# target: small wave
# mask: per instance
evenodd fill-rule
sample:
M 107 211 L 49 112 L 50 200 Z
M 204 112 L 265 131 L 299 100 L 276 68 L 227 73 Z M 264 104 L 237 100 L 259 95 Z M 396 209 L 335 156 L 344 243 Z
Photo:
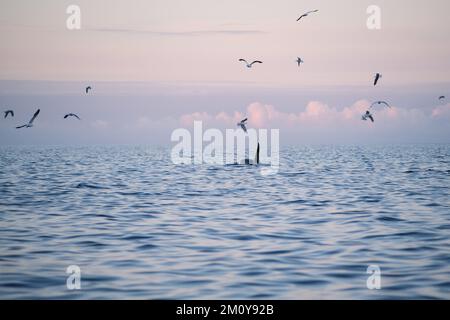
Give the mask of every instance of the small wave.
M 308 201 L 301 199 L 296 199 L 298 200 L 293 200 L 287 201 L 280 203 L 283 205 L 301 204 L 305 203 Z
M 123 240 L 137 241 L 140 240 L 148 240 L 154 238 L 150 235 L 126 235 L 121 238 Z
M 78 185 L 74 188 L 81 189 L 85 188 L 90 189 L 109 189 L 106 187 L 95 184 L 85 183 L 84 182 L 77 184 Z
M 307 173 L 308 172 L 301 171 L 299 172 L 282 172 L 281 175 L 287 177 L 295 177 L 301 175 L 306 175 Z
M 317 279 L 306 279 L 304 280 L 297 280 L 290 282 L 294 285 L 299 286 L 323 286 L 329 284 L 329 281 Z
M 401 222 L 405 220 L 393 217 L 387 216 L 381 216 L 383 217 L 378 217 L 377 219 L 378 221 L 391 222 Z
M 244 241 L 249 241 L 258 239 L 257 237 L 249 235 L 234 235 L 229 238 L 231 238 L 235 240 Z
M 143 244 L 145 245 L 141 245 L 136 248 L 139 250 L 149 250 L 157 248 L 159 246 L 152 244 Z

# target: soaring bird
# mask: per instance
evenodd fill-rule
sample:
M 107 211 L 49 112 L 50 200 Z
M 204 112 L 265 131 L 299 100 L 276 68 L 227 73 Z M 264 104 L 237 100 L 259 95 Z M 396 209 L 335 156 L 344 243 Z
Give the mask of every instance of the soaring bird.
M 79 120 L 81 120 L 77 115 L 73 113 L 68 113 L 70 114 L 66 114 L 64 117 L 64 119 L 67 119 L 69 117 L 75 117 Z
M 298 21 L 299 21 L 303 18 L 308 16 L 310 13 L 314 13 L 320 11 L 318 10 L 311 10 L 313 11 L 309 11 L 301 15 L 297 20 Z
M 441 96 L 440 95 L 439 100 L 443 100 L 447 97 L 444 96 Z
M 7 110 L 3 112 L 5 113 L 4 118 L 7 118 L 10 113 L 11 117 L 14 117 L 14 111 L 12 110 Z
M 247 132 L 246 123 L 248 119 L 246 118 L 244 119 L 238 123 L 237 122 L 237 126 L 240 126 L 246 134 Z
M 298 65 L 299 67 L 301 63 L 305 63 L 304 62 L 299 56 L 296 61 Z
M 86 95 L 87 93 L 88 95 L 89 90 L 93 89 L 90 87 L 92 86 L 89 86 L 85 88 Z
M 38 109 L 34 114 L 30 121 L 26 124 L 21 126 L 16 127 L 16 129 L 25 128 L 29 128 L 33 126 L 33 122 L 36 118 L 40 112 L 40 109 Z
M 380 78 L 382 78 L 382 74 L 378 73 L 376 73 L 374 80 L 374 86 L 376 86 Z
M 365 120 L 370 119 L 373 123 L 374 121 L 373 115 L 370 112 L 370 111 L 367 110 L 365 114 L 362 116 L 362 120 L 367 121 Z
M 241 61 L 245 63 L 247 68 L 252 68 L 253 64 L 258 63 L 263 63 L 262 61 L 256 60 L 249 64 L 245 59 L 239 59 L 239 61 Z
M 391 107 L 387 102 L 383 101 L 377 101 L 373 103 L 372 104 L 370 107 L 371 108 L 375 106 L 376 105 L 381 105 L 383 104 L 388 107 L 391 108 Z

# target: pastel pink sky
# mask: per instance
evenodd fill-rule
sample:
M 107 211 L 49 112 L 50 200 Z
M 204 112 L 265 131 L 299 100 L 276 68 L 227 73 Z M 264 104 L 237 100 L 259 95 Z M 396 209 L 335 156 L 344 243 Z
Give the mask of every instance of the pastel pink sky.
M 195 118 L 204 120 L 205 125 L 236 129 L 236 123 L 245 117 L 249 117 L 249 126 L 256 128 L 280 128 L 281 140 L 290 143 L 363 143 L 370 141 L 378 143 L 403 142 L 449 142 L 450 133 L 448 101 L 436 101 L 441 94 L 450 97 L 450 29 L 448 18 L 449 0 L 380 0 L 375 3 L 368 0 L 285 0 L 277 3 L 272 0 L 221 1 L 201 0 L 77 0 L 82 16 L 81 30 L 71 31 L 66 28 L 67 8 L 73 1 L 40 0 L 1 0 L 0 8 L 0 107 L 15 109 L 17 117 L 3 121 L 0 127 L 0 144 L 55 143 L 169 143 L 171 130 L 181 126 L 189 126 Z M 361 121 L 361 116 L 372 101 L 388 100 L 393 108 L 375 110 L 375 124 Z M 367 29 L 367 7 L 374 4 L 381 8 L 381 30 L 375 31 Z M 42 110 L 33 132 L 12 130 L 18 122 L 26 122 L 38 106 Z M 83 120 L 79 123 L 60 122 L 62 112 L 78 112 Z M 264 63 L 247 70 L 238 58 L 261 59 Z M 300 22 L 296 21 L 300 14 L 313 9 L 320 10 Z M 384 75 L 377 87 L 373 87 L 372 80 L 377 71 Z M 90 84 L 94 89 L 88 97 L 84 93 L 84 86 Z M 298 68 L 295 59 L 300 56 L 305 62 Z
M 381 8 L 382 29 L 378 31 L 368 30 L 366 23 L 368 16 L 366 9 L 374 1 L 356 0 L 285 0 L 277 3 L 271 0 L 221 1 L 199 0 L 79 0 L 75 2 L 82 10 L 82 30 L 72 31 L 66 30 L 67 6 L 74 1 L 56 1 L 2 0 L 0 4 L 0 79 L 15 80 L 117 81 L 236 82 L 297 86 L 320 85 L 366 84 L 376 71 L 385 73 L 384 85 L 450 81 L 450 26 L 448 19 L 450 4 L 447 0 L 398 0 L 394 1 L 380 0 L 375 3 Z M 238 58 L 261 59 L 265 63 L 249 71 L 238 62 Z M 302 12 L 319 8 L 319 13 L 310 16 L 300 23 L 295 21 Z M 305 62 L 300 69 L 296 67 L 296 56 L 302 57 Z

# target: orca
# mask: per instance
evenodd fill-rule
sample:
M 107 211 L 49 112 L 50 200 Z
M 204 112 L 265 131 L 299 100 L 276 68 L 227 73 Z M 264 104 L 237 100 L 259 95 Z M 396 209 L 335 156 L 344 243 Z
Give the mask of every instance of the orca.
M 259 165 L 260 159 L 259 155 L 260 151 L 260 145 L 258 141 L 256 155 L 254 160 L 246 159 L 245 158 L 244 163 L 240 163 L 242 164 L 249 165 Z

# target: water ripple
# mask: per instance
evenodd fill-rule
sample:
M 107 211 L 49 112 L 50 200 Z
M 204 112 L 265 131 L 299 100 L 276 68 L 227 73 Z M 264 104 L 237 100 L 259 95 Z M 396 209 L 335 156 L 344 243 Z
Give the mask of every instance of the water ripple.
M 450 299 L 450 245 L 450 145 L 431 146 L 321 147 L 286 148 L 281 151 L 281 165 L 279 175 L 262 177 L 258 168 L 243 166 L 187 166 L 170 164 L 170 149 L 128 146 L 106 147 L 3 147 L 0 152 L 0 298 L 81 299 L 129 298 L 148 299 L 298 299 L 303 298 L 338 299 Z M 66 270 L 69 265 L 79 265 L 82 273 L 82 290 L 75 292 L 66 289 Z M 382 272 L 382 290 L 372 291 L 366 287 L 368 265 L 378 265 Z

